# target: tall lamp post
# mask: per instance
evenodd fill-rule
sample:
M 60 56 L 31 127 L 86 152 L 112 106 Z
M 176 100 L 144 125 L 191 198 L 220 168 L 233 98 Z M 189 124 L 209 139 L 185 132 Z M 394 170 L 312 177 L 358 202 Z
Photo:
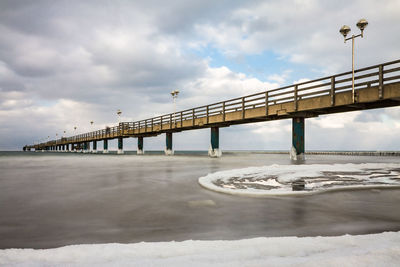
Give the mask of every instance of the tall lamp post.
M 176 100 L 178 96 L 179 92 L 178 90 L 175 90 L 171 92 L 172 98 L 173 96 L 174 111 L 173 116 L 174 114 L 174 125 L 176 128 Z
M 117 114 L 118 118 L 117 116 L 118 120 L 118 125 L 120 122 L 122 111 L 119 109 L 117 110 Z
M 354 39 L 358 37 L 364 38 L 363 37 L 363 32 L 365 28 L 366 28 L 368 24 L 367 20 L 363 19 L 361 19 L 357 22 L 356 26 L 360 29 L 361 33 L 357 35 L 352 34 L 354 35 L 350 36 L 352 37 L 346 38 L 348 34 L 351 30 L 349 26 L 345 25 L 341 27 L 339 32 L 344 36 L 344 42 L 351 39 L 352 41 L 352 102 L 355 103 L 355 97 L 354 78 Z
M 90 129 L 92 132 L 92 137 L 94 135 L 93 131 L 93 127 L 94 121 L 92 121 L 94 120 L 90 121 L 91 127 L 91 129 Z
M 56 137 L 55 146 L 55 151 L 57 151 L 57 143 L 58 133 L 56 133 Z
M 63 142 L 66 140 L 63 140 L 66 136 L 66 130 L 63 131 L 62 141 Z M 65 144 L 63 144 L 63 152 L 66 152 L 65 148 Z
M 94 120 L 90 121 L 91 127 L 91 137 L 93 138 L 92 143 L 93 141 L 93 147 L 91 147 L 91 151 L 92 153 L 96 153 L 97 147 L 96 148 L 97 144 L 94 143 L 97 141 L 94 141 L 95 134 L 94 133 L 94 126 L 93 128 L 94 121 L 92 121 Z
M 118 128 L 117 128 L 119 132 L 121 131 L 120 127 L 121 117 L 122 112 L 119 108 L 117 111 L 117 118 L 118 124 Z
M 74 141 L 78 140 L 77 139 L 76 134 L 77 126 L 74 126 Z M 74 148 L 74 144 L 72 144 L 72 146 L 71 151 L 72 149 L 75 153 L 76 152 L 76 148 L 77 144 L 76 143 Z

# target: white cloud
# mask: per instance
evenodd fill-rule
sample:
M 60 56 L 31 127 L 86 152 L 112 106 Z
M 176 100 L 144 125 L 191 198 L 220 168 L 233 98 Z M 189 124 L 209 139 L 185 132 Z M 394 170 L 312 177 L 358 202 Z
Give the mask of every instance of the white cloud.
M 399 1 L 394 0 L 381 2 L 360 0 L 351 2 L 345 1 L 267 1 L 253 2 L 236 9 L 231 12 L 229 19 L 216 23 L 204 24 L 197 24 L 195 28 L 199 36 L 204 36 L 205 43 L 211 43 L 226 54 L 256 54 L 266 50 L 272 50 L 294 62 L 319 66 L 321 72 L 328 74 L 348 70 L 350 66 L 351 44 L 343 44 L 343 39 L 339 33 L 339 28 L 344 24 L 350 25 L 354 33 L 359 32 L 355 25 L 358 20 L 363 17 L 367 18 L 370 24 L 365 31 L 364 39 L 358 38 L 356 42 L 356 60 L 358 67 L 396 59 L 398 55 L 396 45 L 399 41 L 399 36 L 393 33 L 393 25 L 399 22 L 399 18 L 393 15 L 393 10 L 399 9 Z M 379 46 L 379 55 L 369 52 L 377 49 Z
M 240 73 L 234 73 L 226 67 L 214 68 L 208 67 L 203 77 L 199 77 L 192 82 L 187 83 L 184 87 L 184 92 L 191 96 L 184 100 L 188 102 L 187 107 L 197 103 L 203 105 L 221 101 L 254 93 L 265 91 L 277 87 L 279 84 L 273 83 L 263 82 L 255 78 L 248 77 L 244 74 Z

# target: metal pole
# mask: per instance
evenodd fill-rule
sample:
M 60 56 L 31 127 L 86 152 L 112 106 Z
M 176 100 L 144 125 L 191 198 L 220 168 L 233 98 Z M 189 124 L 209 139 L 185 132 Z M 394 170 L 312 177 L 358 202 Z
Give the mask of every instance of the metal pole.
M 352 102 L 355 103 L 355 96 L 354 79 L 354 41 L 355 37 L 353 34 L 352 39 Z
M 174 95 L 173 99 L 174 105 L 174 128 L 176 124 L 176 98 Z

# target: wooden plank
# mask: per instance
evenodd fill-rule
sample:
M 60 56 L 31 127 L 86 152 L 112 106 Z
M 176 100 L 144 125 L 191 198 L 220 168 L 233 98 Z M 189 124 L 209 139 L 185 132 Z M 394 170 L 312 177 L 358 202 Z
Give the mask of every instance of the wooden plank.
M 334 106 L 335 104 L 335 76 L 332 76 L 331 79 L 331 88 L 330 92 L 331 102 L 331 106 Z
M 378 88 L 379 99 L 382 99 L 383 97 L 383 83 L 384 79 L 383 75 L 384 75 L 383 65 L 380 65 L 379 68 L 379 90 Z
M 223 102 L 222 110 L 223 114 L 222 113 L 223 117 L 223 122 L 225 122 L 225 102 Z
M 207 106 L 206 109 L 207 123 L 208 125 L 209 123 L 209 106 Z
M 242 119 L 245 119 L 245 97 L 242 97 Z

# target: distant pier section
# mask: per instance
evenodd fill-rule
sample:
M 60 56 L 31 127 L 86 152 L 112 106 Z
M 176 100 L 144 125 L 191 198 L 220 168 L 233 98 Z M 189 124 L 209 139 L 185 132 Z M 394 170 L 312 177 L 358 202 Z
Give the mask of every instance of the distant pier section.
M 145 145 L 144 138 L 165 134 L 166 138 L 165 149 L 165 155 L 173 155 L 173 133 L 190 130 L 210 128 L 210 141 L 209 156 L 214 157 L 222 156 L 219 146 L 220 128 L 241 124 L 287 119 L 292 119 L 292 144 L 291 155 L 294 159 L 301 158 L 305 151 L 305 122 L 307 118 L 313 118 L 322 115 L 354 111 L 400 106 L 400 60 L 397 60 L 356 70 L 355 69 L 354 84 L 354 96 L 352 89 L 352 72 L 347 72 L 306 82 L 300 83 L 207 105 L 133 122 L 122 122 L 117 126 L 37 144 L 24 146 L 22 150 L 63 151 L 77 151 L 97 153 L 97 142 L 103 142 L 104 153 L 108 153 L 108 140 L 118 139 L 118 153 L 123 155 L 123 139 L 128 138 L 138 138 L 138 154 L 145 154 Z M 398 156 L 398 152 L 376 152 L 342 152 L 346 153 L 370 153 L 375 156 L 379 153 L 393 153 Z M 310 152 L 310 154 L 325 154 L 338 152 Z M 273 139 L 272 135 L 264 138 Z M 89 150 L 92 144 L 93 150 Z

